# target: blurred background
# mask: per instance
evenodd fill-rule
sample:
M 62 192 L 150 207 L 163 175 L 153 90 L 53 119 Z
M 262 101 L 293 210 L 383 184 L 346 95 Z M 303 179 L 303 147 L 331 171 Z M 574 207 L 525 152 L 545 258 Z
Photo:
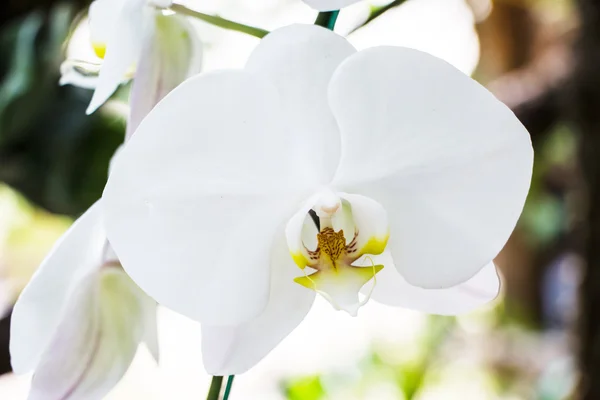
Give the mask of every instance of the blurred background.
M 489 400 L 527 400 L 600 399 L 600 0 L 408 0 L 394 2 L 385 13 L 377 14 L 389 1 L 361 2 L 342 11 L 336 30 L 359 49 L 383 44 L 402 45 L 426 51 L 444 59 L 481 82 L 510 106 L 530 131 L 536 153 L 533 183 L 523 217 L 509 242 L 496 261 L 503 278 L 503 295 L 487 309 L 455 318 L 431 316 L 369 303 L 355 319 L 334 312 L 319 300 L 305 322 L 256 368 L 236 379 L 232 399 Z M 10 373 L 8 346 L 11 305 L 56 239 L 102 194 L 110 158 L 123 139 L 129 85 L 125 85 L 99 112 L 87 117 L 84 112 L 92 93 L 89 89 L 59 85 L 61 64 L 67 57 L 95 64 L 86 23 L 87 0 L 7 0 L 0 2 L 0 364 L 0 399 L 26 400 L 30 376 L 17 376 Z M 142 347 L 127 375 L 108 399 L 204 399 L 210 378 L 203 370 L 200 357 L 200 326 L 163 308 L 158 312 L 162 362 L 158 367 Z M 317 14 L 298 0 L 189 0 L 182 3 L 191 8 L 268 29 L 296 22 L 312 23 Z M 242 66 L 258 39 L 197 22 L 197 28 L 204 45 L 204 70 Z

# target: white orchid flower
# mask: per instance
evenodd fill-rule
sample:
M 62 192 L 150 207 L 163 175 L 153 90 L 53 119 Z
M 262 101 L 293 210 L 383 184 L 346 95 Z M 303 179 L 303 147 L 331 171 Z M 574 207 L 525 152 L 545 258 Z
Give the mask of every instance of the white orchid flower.
M 482 86 L 447 63 L 425 53 L 401 47 L 379 47 L 357 52 L 344 38 L 317 26 L 292 25 L 272 32 L 256 47 L 244 70 L 229 70 L 200 75 L 185 81 L 151 111 L 116 160 L 102 199 L 108 237 L 130 277 L 159 302 L 203 324 L 203 359 L 208 372 L 217 375 L 241 373 L 252 367 L 302 321 L 318 292 L 335 307 L 354 315 L 368 299 L 443 315 L 469 311 L 495 298 L 500 286 L 492 260 L 503 247 L 516 224 L 529 189 L 533 158 L 530 136 L 511 111 Z
M 72 84 L 88 88 L 96 88 L 87 112 L 92 113 L 110 97 L 121 83 L 131 78 L 135 71 L 135 77 L 138 82 L 138 92 L 143 90 L 145 99 L 150 103 L 155 103 L 154 98 L 160 99 L 174 87 L 173 82 L 179 83 L 185 78 L 199 72 L 201 64 L 201 45 L 194 28 L 185 17 L 177 15 L 163 15 L 163 9 L 168 8 L 173 2 L 166 0 L 94 0 L 89 9 L 90 37 L 95 53 L 102 61 L 101 65 L 95 65 L 77 60 L 67 60 L 61 67 L 61 84 Z
M 159 359 L 156 326 L 156 303 L 138 288 L 125 273 L 107 245 L 101 219 L 101 205 L 97 202 L 67 231 L 39 268 L 16 302 L 12 318 L 10 349 L 12 366 L 16 373 L 34 372 L 29 400 L 74 399 L 90 400 L 103 398 L 121 378 L 127 370 L 137 350 L 139 343 L 144 341 L 155 358 Z
M 358 2 L 362 0 L 303 0 L 306 4 L 315 9 L 319 11 L 330 11 L 337 10 Z

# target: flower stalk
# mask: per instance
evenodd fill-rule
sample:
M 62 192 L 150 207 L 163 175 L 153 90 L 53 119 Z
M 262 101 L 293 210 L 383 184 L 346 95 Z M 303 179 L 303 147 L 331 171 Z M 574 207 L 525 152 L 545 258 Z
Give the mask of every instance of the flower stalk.
M 221 399 L 220 395 L 223 384 L 224 376 L 213 376 L 207 397 L 207 400 L 217 400 Z M 235 375 L 230 375 L 227 379 L 223 395 L 222 400 L 228 400 L 230 395 Z
M 319 12 L 316 19 L 314 23 L 316 25 L 321 26 L 333 31 L 339 14 L 339 10 L 334 10 L 336 11 Z
M 223 398 L 223 400 L 228 400 L 232 387 L 233 381 L 235 377 L 235 375 L 230 375 L 227 380 L 227 381 Z
M 223 376 L 213 376 L 207 397 L 207 400 L 219 400 L 221 390 L 223 381 Z
M 395 8 L 405 3 L 408 0 L 396 0 L 386 5 L 377 7 L 375 6 L 371 7 L 371 11 L 369 15 L 365 21 L 359 25 L 353 28 L 348 34 L 349 34 L 365 26 L 383 14 L 391 9 Z
M 244 33 L 258 38 L 262 38 L 267 35 L 269 31 L 259 28 L 235 22 L 216 16 L 206 14 L 192 10 L 180 4 L 174 4 L 169 8 L 176 13 L 187 16 L 199 19 L 210 24 L 226 29 Z

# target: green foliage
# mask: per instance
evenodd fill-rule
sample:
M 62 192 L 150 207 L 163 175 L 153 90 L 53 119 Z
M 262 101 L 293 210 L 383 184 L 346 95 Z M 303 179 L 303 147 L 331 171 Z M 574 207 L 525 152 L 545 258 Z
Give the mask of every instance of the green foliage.
M 544 246 L 551 245 L 568 227 L 569 220 L 567 198 L 561 197 L 566 185 L 571 185 L 575 183 L 573 177 L 576 166 L 572 164 L 576 158 L 576 141 L 573 131 L 562 125 L 557 127 L 549 134 L 545 142 L 541 144 L 536 152 L 532 183 L 529 195 L 520 223 L 527 231 L 529 240 L 533 245 Z
M 292 380 L 285 385 L 285 390 L 288 400 L 317 400 L 325 398 L 325 392 L 319 376 L 310 376 L 308 377 L 304 377 Z
M 0 80 L 0 180 L 10 185 L 34 203 L 52 212 L 77 216 L 100 197 L 107 176 L 109 160 L 123 138 L 124 124 L 115 123 L 99 113 L 89 116 L 84 113 L 91 96 L 91 91 L 72 87 L 62 87 L 58 85 L 60 64 L 63 58 L 62 51 L 64 41 L 69 34 L 74 12 L 67 6 L 58 6 L 46 12 L 34 12 L 0 30 L 0 52 L 11 56 L 2 60 Z
M 454 318 L 435 316 L 430 316 L 417 342 L 413 344 L 413 352 L 408 352 L 398 360 L 392 361 L 386 355 L 391 349 L 387 347 L 377 348 L 368 356 L 358 363 L 358 371 L 350 371 L 346 373 L 338 371 L 318 376 L 305 376 L 284 382 L 284 390 L 289 400 L 312 400 L 345 398 L 347 392 L 359 396 L 352 398 L 370 399 L 373 395 L 372 389 L 381 386 L 385 386 L 390 390 L 395 391 L 397 398 L 406 400 L 417 399 L 420 392 L 426 386 L 434 365 L 440 356 L 439 352 L 455 325 Z
M 370 400 L 382 397 L 386 399 L 411 400 L 427 399 L 432 394 L 444 393 L 451 399 L 457 398 L 464 393 L 465 398 L 476 398 L 500 400 L 522 399 L 543 400 L 565 400 L 575 381 L 572 362 L 568 357 L 545 358 L 551 362 L 539 362 L 539 344 L 530 348 L 531 340 L 542 341 L 537 333 L 522 328 L 514 321 L 507 323 L 501 311 L 494 309 L 457 318 L 430 316 L 419 330 L 415 340 L 409 340 L 405 343 L 374 344 L 372 352 L 358 363 L 351 363 L 347 367 L 319 375 L 313 375 L 291 379 L 284 383 L 286 398 L 290 400 L 336 400 L 341 399 Z M 546 344 L 556 351 L 556 341 Z M 484 337 L 486 343 L 479 342 Z

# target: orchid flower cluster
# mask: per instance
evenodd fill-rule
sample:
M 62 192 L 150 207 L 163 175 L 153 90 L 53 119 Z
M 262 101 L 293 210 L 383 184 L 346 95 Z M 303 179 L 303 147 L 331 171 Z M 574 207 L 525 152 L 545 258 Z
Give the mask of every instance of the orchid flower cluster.
M 133 77 L 126 142 L 113 158 L 104 194 L 58 242 L 15 304 L 11 337 L 12 364 L 16 372 L 34 371 L 30 399 L 101 399 L 124 375 L 140 343 L 146 343 L 157 360 L 156 303 L 161 304 L 201 323 L 203 363 L 211 375 L 236 375 L 251 369 L 301 323 L 319 294 L 333 307 L 355 317 L 368 300 L 445 316 L 468 312 L 496 298 L 501 285 L 493 261 L 512 233 L 523 207 L 531 179 L 533 153 L 528 132 L 509 109 L 478 83 L 443 61 L 420 51 L 398 47 L 377 47 L 358 52 L 344 38 L 318 25 L 293 25 L 277 29 L 262 38 L 242 69 L 201 73 L 201 43 L 186 17 L 166 11 L 174 5 L 169 0 L 95 0 L 89 9 L 92 42 L 101 62 L 98 76 L 82 75 L 75 60 L 64 62 L 62 82 L 96 88 L 88 112 L 93 112 L 125 81 Z M 304 0 L 319 11 L 334 11 L 358 0 Z

